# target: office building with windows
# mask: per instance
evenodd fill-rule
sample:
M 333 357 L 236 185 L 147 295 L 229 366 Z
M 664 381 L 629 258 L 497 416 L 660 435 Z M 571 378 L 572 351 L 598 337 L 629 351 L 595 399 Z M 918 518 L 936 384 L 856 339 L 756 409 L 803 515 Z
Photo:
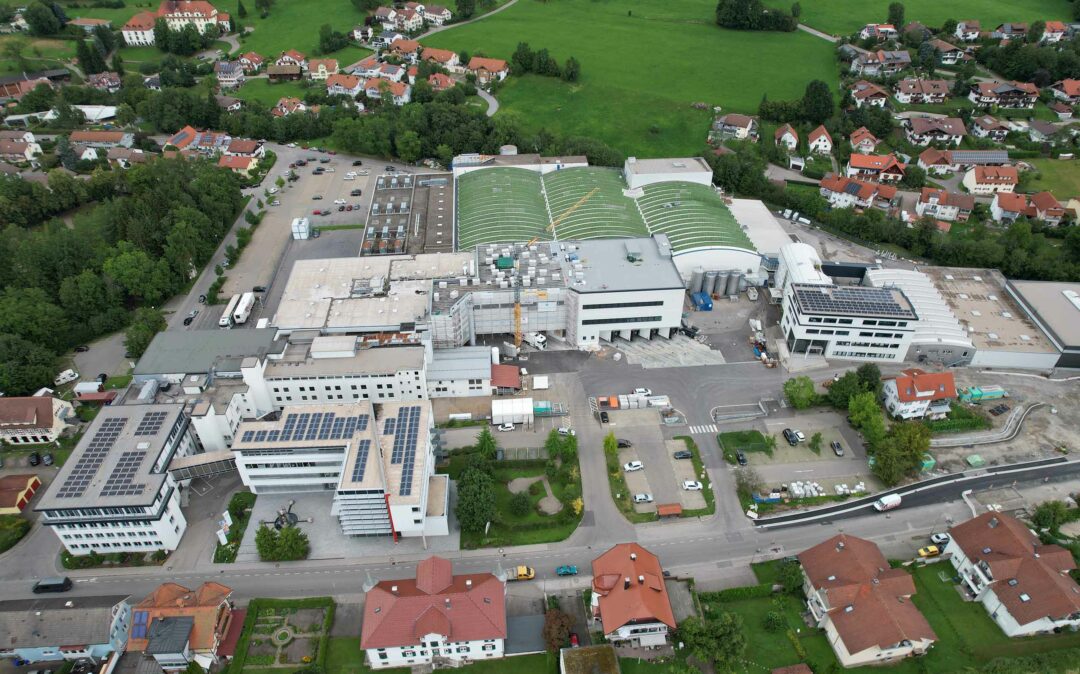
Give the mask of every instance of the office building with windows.
M 171 551 L 177 547 L 187 525 L 180 506 L 180 485 L 167 470 L 171 459 L 196 453 L 196 443 L 189 429 L 189 421 L 180 404 L 105 406 L 96 417 L 35 508 L 42 516 L 42 523 L 52 529 L 70 554 Z

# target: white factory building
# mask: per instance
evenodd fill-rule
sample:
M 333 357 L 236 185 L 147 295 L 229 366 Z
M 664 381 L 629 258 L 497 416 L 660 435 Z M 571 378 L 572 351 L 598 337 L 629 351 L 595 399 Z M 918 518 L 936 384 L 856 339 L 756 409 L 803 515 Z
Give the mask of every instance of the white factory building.
M 429 434 L 433 424 L 428 403 L 380 403 L 378 417 L 369 401 L 347 403 L 289 406 L 269 419 L 241 423 L 231 448 L 241 480 L 255 493 L 334 492 L 331 514 L 337 518 L 344 534 L 354 536 L 427 536 L 448 534 L 448 476 L 434 474 L 435 460 Z
M 193 454 L 197 448 L 181 404 L 106 406 L 102 408 L 35 508 L 42 516 L 42 523 L 54 531 L 70 554 L 171 551 L 176 549 L 187 525 L 180 506 L 180 484 L 166 471 L 172 458 Z

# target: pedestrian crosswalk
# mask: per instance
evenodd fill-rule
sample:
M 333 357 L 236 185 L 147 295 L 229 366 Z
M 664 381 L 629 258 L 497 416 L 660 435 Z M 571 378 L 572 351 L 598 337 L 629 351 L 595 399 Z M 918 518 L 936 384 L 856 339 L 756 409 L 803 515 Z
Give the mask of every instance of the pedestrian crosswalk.
M 691 434 L 715 434 L 718 430 L 716 424 L 711 424 L 709 425 L 691 425 L 689 428 Z

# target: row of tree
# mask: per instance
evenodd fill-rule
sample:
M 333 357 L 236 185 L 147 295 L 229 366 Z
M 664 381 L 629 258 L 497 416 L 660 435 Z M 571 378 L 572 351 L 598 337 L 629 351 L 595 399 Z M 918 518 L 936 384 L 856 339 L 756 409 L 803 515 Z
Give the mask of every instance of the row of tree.
M 156 306 L 183 287 L 197 269 L 207 262 L 241 206 L 241 196 L 236 177 L 206 161 L 162 161 L 134 167 L 127 171 L 97 171 L 87 180 L 78 180 L 59 170 L 48 173 L 48 186 L 11 176 L 0 178 L 0 222 L 8 223 L 0 240 L 0 254 L 8 263 L 0 267 L 0 387 L 7 395 L 24 395 L 52 382 L 57 355 L 82 342 L 122 327 L 131 320 L 133 308 Z M 143 331 L 132 345 L 137 356 L 148 341 L 146 330 L 156 331 L 163 324 L 159 311 L 141 312 L 136 323 Z M 72 217 L 70 226 L 51 218 L 86 204 L 96 204 Z
M 976 54 L 976 60 L 990 70 L 1007 79 L 1031 82 L 1041 87 L 1045 87 L 1057 81 L 1080 77 L 1080 42 L 1071 40 L 1055 45 L 1026 44 L 1018 41 L 1011 41 L 1004 46 L 988 45 L 981 48 Z
M 511 65 L 515 75 L 521 75 L 529 73 L 553 77 L 560 77 L 567 81 L 573 82 L 579 80 L 581 67 L 579 62 L 572 56 L 566 60 L 564 66 L 560 68 L 558 63 L 545 48 L 534 51 L 527 42 L 519 42 L 517 47 L 511 58 Z
M 793 15 L 776 8 L 766 8 L 760 0 L 719 0 L 716 9 L 716 21 L 721 27 L 738 30 L 765 31 L 777 31 L 790 32 L 796 30 L 798 26 L 798 19 Z M 797 2 L 793 9 L 798 6 Z
M 174 30 L 170 28 L 164 19 L 158 18 L 153 29 L 155 44 L 162 51 L 183 56 L 189 56 L 209 47 L 217 40 L 221 33 L 218 23 L 209 23 L 201 34 L 193 23 L 187 23 L 181 30 Z
M 812 124 L 820 124 L 830 119 L 833 115 L 835 107 L 831 91 L 826 83 L 820 80 L 813 80 L 807 84 L 802 99 L 787 101 L 769 101 L 766 95 L 760 103 L 758 113 L 761 118 L 770 121 L 794 123 L 800 121 L 805 121 Z

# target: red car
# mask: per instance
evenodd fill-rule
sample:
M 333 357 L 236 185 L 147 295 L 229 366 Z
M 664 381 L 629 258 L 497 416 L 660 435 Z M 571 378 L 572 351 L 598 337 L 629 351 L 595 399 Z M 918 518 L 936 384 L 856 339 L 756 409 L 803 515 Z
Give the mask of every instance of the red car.
M 571 647 L 576 648 L 580 646 L 578 635 L 575 633 L 570 633 L 570 641 Z
M 314 215 L 320 215 L 321 211 L 319 209 L 315 209 L 312 213 Z

